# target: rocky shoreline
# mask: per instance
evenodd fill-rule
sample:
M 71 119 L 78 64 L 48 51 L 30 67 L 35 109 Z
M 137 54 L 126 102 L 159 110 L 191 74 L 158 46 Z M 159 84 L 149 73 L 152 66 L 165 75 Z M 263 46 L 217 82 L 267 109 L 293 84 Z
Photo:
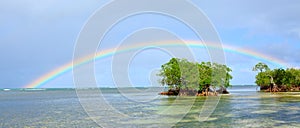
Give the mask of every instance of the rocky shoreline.
M 275 87 L 265 86 L 261 86 L 260 89 L 260 91 L 267 92 L 300 92 L 300 87 L 292 87 L 288 88 L 284 86 L 282 87 Z
M 209 90 L 208 92 L 203 91 L 189 90 L 184 90 L 174 89 L 170 89 L 167 91 L 159 93 L 159 95 L 175 96 L 217 96 L 219 94 L 229 94 L 229 93 L 226 89 L 222 88 L 223 89 L 219 89 L 214 92 L 213 90 Z

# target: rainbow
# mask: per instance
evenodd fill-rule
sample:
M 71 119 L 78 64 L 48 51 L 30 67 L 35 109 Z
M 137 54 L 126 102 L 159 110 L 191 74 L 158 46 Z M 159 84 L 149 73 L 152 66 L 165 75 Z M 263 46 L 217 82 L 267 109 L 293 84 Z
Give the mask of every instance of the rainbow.
M 23 86 L 25 88 L 36 88 L 41 87 L 47 83 L 48 82 L 68 72 L 72 71 L 73 68 L 90 62 L 94 60 L 97 60 L 114 55 L 114 54 L 118 54 L 141 48 L 157 46 L 158 47 L 172 47 L 185 46 L 194 48 L 206 48 L 208 47 L 213 48 L 222 49 L 226 52 L 230 52 L 239 54 L 252 57 L 259 60 L 264 60 L 264 61 L 278 65 L 282 67 L 286 67 L 288 64 L 283 61 L 273 57 L 248 49 L 242 49 L 227 45 L 223 45 L 222 47 L 218 46 L 208 43 L 207 42 L 205 46 L 202 42 L 196 41 L 184 41 L 184 43 L 180 43 L 175 41 L 163 41 L 165 42 L 144 43 L 140 43 L 132 46 L 128 46 L 116 49 L 117 48 L 113 48 L 100 51 L 95 54 L 92 54 L 77 60 L 72 61 L 61 66 L 41 76 L 27 85 Z M 151 44 L 151 46 L 148 45 Z

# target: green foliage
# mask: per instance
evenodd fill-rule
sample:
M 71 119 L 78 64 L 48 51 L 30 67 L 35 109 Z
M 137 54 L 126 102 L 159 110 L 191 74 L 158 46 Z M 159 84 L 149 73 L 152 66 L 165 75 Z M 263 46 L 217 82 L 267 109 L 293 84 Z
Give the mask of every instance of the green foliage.
M 272 74 L 271 75 L 273 76 L 274 82 L 276 85 L 281 85 L 279 86 L 283 85 L 284 81 L 286 78 L 285 77 L 286 73 L 284 69 L 274 69 L 273 71 L 272 69 Z
M 229 74 L 232 70 L 230 68 L 225 65 L 223 65 L 215 63 L 206 62 L 196 63 L 190 62 L 185 59 L 172 58 L 170 61 L 162 65 L 161 68 L 160 72 L 158 75 L 162 77 L 160 81 L 163 86 L 166 85 L 171 89 L 177 89 L 198 90 L 203 90 L 209 87 L 216 88 L 220 87 L 224 87 L 226 88 L 230 86 L 230 81 L 233 77 Z
M 259 63 L 255 65 L 253 69 L 254 71 L 258 71 L 260 72 L 256 75 L 256 79 L 255 83 L 260 86 L 263 87 L 271 87 L 272 83 L 272 78 L 274 83 L 277 87 L 282 88 L 289 89 L 293 87 L 299 87 L 300 89 L 300 69 L 289 68 L 287 69 L 282 69 L 282 68 L 270 70 L 266 64 L 262 63 Z
M 199 82 L 198 86 L 199 84 L 198 90 L 204 90 L 205 86 L 203 85 L 211 85 L 212 77 L 211 78 L 212 74 L 212 70 L 211 65 L 213 65 L 209 62 L 200 62 L 202 63 L 197 63 L 199 75 Z
M 161 66 L 161 70 L 159 74 L 157 75 L 162 76 L 161 84 L 163 85 L 167 85 L 170 87 L 168 88 L 173 88 L 176 86 L 174 85 L 181 86 L 181 73 L 178 62 L 176 58 L 172 58 L 169 62 Z
M 179 60 L 179 64 L 181 73 L 181 79 L 182 87 L 180 88 L 185 89 L 192 89 L 197 88 L 199 81 L 198 76 L 199 78 L 199 74 L 198 70 L 197 65 L 193 64 L 195 63 L 190 62 L 185 59 L 177 59 Z
M 266 71 L 264 72 L 260 72 L 256 75 L 256 79 L 255 83 L 260 86 L 265 86 L 263 87 L 268 86 L 271 84 L 270 77 L 271 71 Z
M 299 69 L 289 68 L 291 69 L 287 69 L 286 72 L 285 76 L 286 76 L 283 81 L 283 83 L 289 86 L 300 86 L 300 71 Z
M 253 67 L 253 71 L 258 71 L 262 72 L 265 71 L 270 70 L 269 67 L 264 63 L 260 62 Z
M 212 82 L 211 82 L 214 88 L 217 87 L 222 87 L 222 86 L 226 88 L 230 86 L 230 79 L 232 79 L 232 76 L 228 73 L 232 71 L 230 68 L 225 65 L 217 64 L 218 63 L 213 63 L 212 68 Z

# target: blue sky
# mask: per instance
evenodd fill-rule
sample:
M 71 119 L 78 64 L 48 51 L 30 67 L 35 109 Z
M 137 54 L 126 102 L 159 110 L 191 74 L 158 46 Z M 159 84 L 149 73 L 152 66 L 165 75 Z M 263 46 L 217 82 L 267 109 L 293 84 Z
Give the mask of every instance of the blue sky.
M 0 1 L 0 56 L 1 60 L 0 71 L 0 88 L 13 88 L 22 87 L 49 72 L 72 60 L 74 51 L 74 47 L 79 34 L 91 15 L 110 1 L 102 0 L 73 1 L 69 0 L 60 1 L 56 0 L 45 0 L 41 2 L 32 0 L 11 0 L 9 1 Z M 199 1 L 190 1 L 205 13 L 215 27 L 224 45 L 228 45 L 243 49 L 249 49 L 281 60 L 289 64 L 290 67 L 299 67 L 300 57 L 300 2 L 296 0 L 275 2 L 270 0 L 261 1 L 257 0 L 252 1 L 224 0 L 213 1 L 215 0 Z M 181 23 L 169 17 L 151 14 L 145 14 L 132 17 L 124 20 L 113 27 L 99 47 L 99 50 L 116 47 L 121 44 L 120 42 L 135 30 L 152 27 L 162 28 L 172 32 L 177 35 L 182 39 L 191 40 L 196 40 L 197 38 L 193 32 Z M 153 75 L 161 64 L 165 63 L 171 56 L 160 50 L 154 49 L 148 49 L 136 55 L 128 67 L 128 77 L 133 85 L 139 85 L 146 86 L 155 82 L 158 78 Z M 263 60 L 258 60 L 252 57 L 233 53 L 225 52 L 226 64 L 233 69 L 232 74 L 234 78 L 231 83 L 235 85 L 240 84 L 254 84 L 255 72 L 250 71 L 254 64 Z M 99 86 L 114 86 L 114 79 L 112 73 L 112 58 L 107 58 L 97 61 L 95 75 L 98 82 Z M 41 87 L 74 87 L 72 77 L 72 72 L 68 72 L 47 83 Z M 201 49 L 191 49 L 196 55 L 197 61 L 209 61 L 204 54 L 199 55 L 198 53 L 202 53 Z M 183 8 L 178 8 L 178 13 L 186 13 L 186 15 L 192 15 Z M 273 69 L 278 66 L 267 62 Z M 129 3 L 123 6 L 134 6 L 134 3 Z M 111 11 L 111 15 L 118 13 L 117 8 L 116 11 Z

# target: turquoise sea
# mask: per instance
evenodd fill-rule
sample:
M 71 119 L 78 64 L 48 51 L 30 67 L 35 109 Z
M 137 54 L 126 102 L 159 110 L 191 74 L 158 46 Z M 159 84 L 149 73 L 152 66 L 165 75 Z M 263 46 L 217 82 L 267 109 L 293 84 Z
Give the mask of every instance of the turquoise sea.
M 256 86 L 235 86 L 229 89 L 231 95 L 223 95 L 219 97 L 191 97 L 159 96 L 158 93 L 164 89 L 160 88 L 128 88 L 118 89 L 112 88 L 90 89 L 80 89 L 76 91 L 75 89 L 0 89 L 0 128 L 45 127 L 68 127 L 72 128 L 111 127 L 213 127 L 211 128 L 220 127 L 276 127 L 281 128 L 286 127 L 291 128 L 296 127 L 300 127 L 300 92 L 275 93 L 275 94 L 258 92 Z

